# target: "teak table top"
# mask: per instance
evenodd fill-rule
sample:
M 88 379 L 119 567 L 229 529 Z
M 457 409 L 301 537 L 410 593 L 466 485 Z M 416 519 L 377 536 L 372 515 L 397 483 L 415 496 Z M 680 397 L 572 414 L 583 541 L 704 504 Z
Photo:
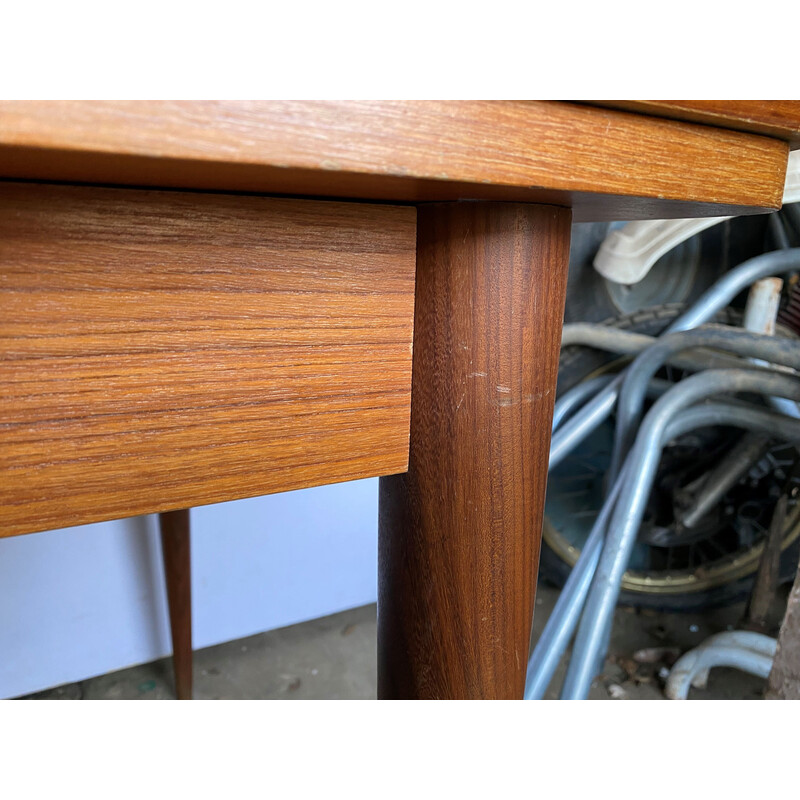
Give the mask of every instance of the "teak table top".
M 0 177 L 9 178 L 413 202 L 439 200 L 475 199 L 538 202 L 572 207 L 574 221 L 728 215 L 761 212 L 779 208 L 789 146 L 800 142 L 800 103 L 789 101 L 628 101 L 626 106 L 648 114 L 568 102 L 538 101 L 47 101 L 0 101 Z

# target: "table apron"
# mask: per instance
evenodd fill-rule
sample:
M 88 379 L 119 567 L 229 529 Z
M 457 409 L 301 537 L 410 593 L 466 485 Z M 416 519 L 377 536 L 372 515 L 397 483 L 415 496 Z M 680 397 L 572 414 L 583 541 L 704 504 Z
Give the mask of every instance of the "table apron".
M 416 209 L 408 207 L 215 194 L 14 183 L 0 184 L 0 537 L 405 471 L 408 461 L 416 224 Z

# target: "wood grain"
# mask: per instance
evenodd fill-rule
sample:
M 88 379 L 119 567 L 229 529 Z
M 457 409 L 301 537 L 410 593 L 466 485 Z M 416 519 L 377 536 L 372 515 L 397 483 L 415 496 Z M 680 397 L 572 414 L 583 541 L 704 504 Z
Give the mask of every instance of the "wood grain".
M 181 509 L 159 514 L 160 534 L 169 610 L 176 698 L 180 700 L 191 700 L 193 695 L 192 606 L 191 597 L 190 509 Z
M 784 141 L 578 104 L 536 101 L 188 101 L 182 102 L 116 101 L 4 101 L 0 103 L 0 177 L 411 201 L 474 199 L 543 202 L 574 207 L 574 220 L 686 217 L 758 212 L 780 207 L 788 149 Z
M 8 535 L 192 506 L 405 470 L 408 450 L 415 246 L 415 209 L 398 207 L 184 193 L 5 183 L 0 190 L 0 532 Z
M 570 217 L 569 210 L 533 205 L 466 203 L 424 206 L 419 213 L 410 460 L 408 473 L 381 479 L 379 499 L 379 597 L 378 612 L 379 696 L 385 699 L 501 699 L 522 698 L 530 636 L 568 260 Z
M 791 149 L 800 148 L 800 101 L 792 100 L 645 100 L 641 101 L 592 101 L 603 106 L 617 108 L 679 120 L 703 123 L 718 127 L 769 136 L 789 142 Z

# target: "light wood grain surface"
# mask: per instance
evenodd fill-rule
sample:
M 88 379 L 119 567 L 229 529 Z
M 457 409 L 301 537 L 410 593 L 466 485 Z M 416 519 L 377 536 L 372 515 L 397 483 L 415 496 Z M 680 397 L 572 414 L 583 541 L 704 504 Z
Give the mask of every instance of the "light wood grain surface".
M 638 101 L 602 101 L 601 105 L 675 119 L 708 124 L 713 126 L 763 135 L 787 141 L 793 150 L 800 147 L 800 101 L 794 100 L 642 100 Z
M 7 535 L 188 506 L 406 470 L 408 451 L 416 212 L 413 208 L 186 193 L 17 184 L 0 185 L 0 534 Z
M 753 212 L 780 207 L 788 149 L 785 142 L 760 136 L 578 104 L 536 101 L 299 101 L 75 102 L 5 101 L 0 104 L 0 177 L 414 201 L 476 199 L 542 202 L 574 207 L 574 220 L 702 216 Z

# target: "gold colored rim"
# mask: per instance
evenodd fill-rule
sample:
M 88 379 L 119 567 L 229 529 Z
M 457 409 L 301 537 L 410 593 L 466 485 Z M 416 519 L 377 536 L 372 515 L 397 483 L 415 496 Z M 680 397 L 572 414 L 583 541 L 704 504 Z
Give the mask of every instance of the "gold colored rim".
M 645 594 L 663 594 L 670 595 L 705 591 L 753 574 L 757 570 L 764 544 L 762 541 L 751 549 L 740 554 L 714 564 L 691 571 L 677 571 L 660 577 L 633 571 L 625 571 L 622 582 L 622 590 Z M 545 516 L 543 524 L 543 539 L 552 550 L 571 567 L 575 565 L 581 550 L 569 544 Z M 782 551 L 789 547 L 800 535 L 800 508 L 796 507 L 787 523 L 788 529 L 781 546 Z
M 756 572 L 764 546 L 763 541 L 747 551 L 706 567 L 702 566 L 695 570 L 678 571 L 658 577 L 635 571 L 625 571 L 621 585 L 623 590 L 643 594 L 672 595 L 705 591 L 748 576 Z M 543 520 L 543 540 L 556 554 L 572 568 L 580 555 L 580 550 L 569 543 L 545 516 Z M 786 530 L 781 546 L 781 553 L 800 537 L 800 505 L 797 505 L 786 522 Z M 631 361 L 633 357 L 626 355 L 612 360 L 589 373 L 583 380 L 605 374 Z M 797 338 L 793 332 L 778 325 L 775 333 L 788 338 Z

